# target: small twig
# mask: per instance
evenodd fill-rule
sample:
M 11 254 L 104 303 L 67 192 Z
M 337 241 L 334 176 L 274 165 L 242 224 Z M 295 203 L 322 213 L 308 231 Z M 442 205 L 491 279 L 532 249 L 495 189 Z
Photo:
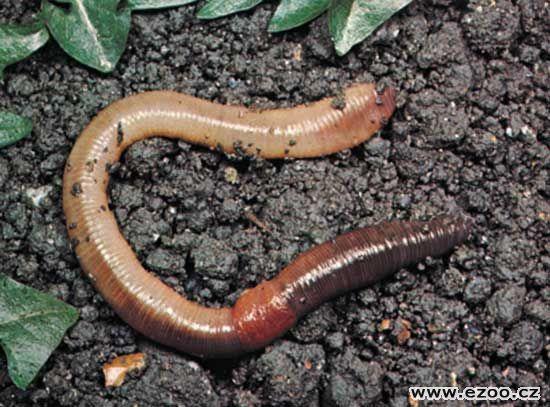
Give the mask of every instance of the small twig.
M 272 233 L 272 229 L 263 221 L 258 218 L 249 208 L 245 208 L 244 212 L 244 216 L 252 223 L 258 227 L 265 232 L 270 234 Z

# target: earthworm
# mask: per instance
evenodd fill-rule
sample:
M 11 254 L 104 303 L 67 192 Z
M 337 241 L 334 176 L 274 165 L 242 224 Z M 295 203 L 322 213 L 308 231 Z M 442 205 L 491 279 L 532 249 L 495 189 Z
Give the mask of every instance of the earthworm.
M 223 106 L 174 92 L 150 92 L 128 97 L 112 104 L 97 115 L 78 138 L 65 167 L 63 201 L 70 240 L 82 268 L 106 300 L 127 323 L 148 337 L 187 353 L 203 357 L 231 357 L 263 347 L 290 328 L 298 318 L 332 297 L 379 280 L 398 268 L 427 256 L 441 255 L 466 237 L 469 223 L 460 219 L 440 218 L 427 223 L 416 222 L 394 223 L 354 231 L 318 246 L 301 255 L 276 277 L 244 292 L 232 308 L 208 308 L 185 299 L 143 268 L 119 230 L 115 218 L 108 205 L 107 188 L 110 168 L 128 146 L 147 137 L 160 136 L 180 139 L 230 153 L 238 152 L 267 158 L 314 157 L 332 153 L 357 145 L 370 137 L 388 120 L 395 107 L 393 89 L 377 93 L 372 83 L 349 87 L 343 94 L 344 108 L 337 109 L 326 99 L 307 106 L 267 111 L 253 111 L 239 106 Z

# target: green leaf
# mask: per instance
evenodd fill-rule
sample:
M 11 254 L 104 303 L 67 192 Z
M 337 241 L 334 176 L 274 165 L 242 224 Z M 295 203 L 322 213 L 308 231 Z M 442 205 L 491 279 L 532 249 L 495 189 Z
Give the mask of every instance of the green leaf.
M 64 50 L 71 56 L 80 62 L 104 73 L 113 71 L 124 50 L 130 28 L 131 16 L 131 10 L 127 7 L 118 10 L 119 0 L 56 0 L 56 3 L 63 3 L 69 5 L 68 9 L 52 3 L 47 0 L 42 0 L 42 14 L 52 35 Z
M 413 0 L 333 0 L 329 12 L 329 25 L 331 34 L 334 42 L 337 53 L 341 56 L 345 54 L 356 44 L 362 41 L 372 33 L 377 27 L 383 23 L 399 10 L 409 4 Z
M 203 19 L 212 19 L 217 18 L 238 12 L 250 9 L 260 4 L 263 0 L 209 0 L 204 7 L 199 10 L 197 17 Z
M 288 30 L 304 24 L 314 19 L 327 10 L 330 4 L 331 0 L 282 0 L 269 24 L 268 31 L 273 32 L 278 32 Z
M 128 7 L 132 10 L 137 10 L 158 9 L 162 8 L 175 7 L 192 3 L 198 0 L 128 0 Z
M 59 345 L 67 329 L 75 323 L 78 318 L 78 310 L 50 296 L 18 283 L 0 274 L 0 344 L 4 350 L 8 361 L 8 372 L 14 384 L 24 390 L 32 381 L 55 348 Z
M 28 25 L 0 25 L 0 80 L 2 80 L 5 67 L 21 60 L 27 57 L 44 45 L 49 40 L 49 34 L 46 28 L 42 22 L 38 22 Z
M 12 113 L 0 111 L 0 148 L 2 148 L 18 141 L 30 134 L 33 126 L 31 120 L 27 118 L 16 115 Z

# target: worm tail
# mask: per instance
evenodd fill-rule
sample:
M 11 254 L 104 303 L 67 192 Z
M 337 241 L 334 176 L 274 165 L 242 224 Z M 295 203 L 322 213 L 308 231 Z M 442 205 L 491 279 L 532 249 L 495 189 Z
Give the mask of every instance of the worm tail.
M 266 281 L 242 295 L 232 310 L 235 329 L 244 350 L 253 350 L 264 346 L 280 336 L 295 324 L 296 320 L 324 302 L 346 292 L 367 286 L 384 278 L 400 268 L 429 256 L 440 256 L 467 238 L 471 227 L 471 221 L 466 218 L 443 216 L 428 222 L 391 222 L 356 230 L 340 236 L 333 240 L 315 247 L 300 256 L 272 280 Z
M 391 222 L 356 230 L 340 236 L 333 241 L 322 244 L 301 255 L 277 277 L 284 288 L 285 295 L 298 316 L 303 315 L 323 302 L 346 292 L 367 286 L 381 280 L 403 267 L 419 261 L 428 256 L 435 257 L 441 256 L 466 239 L 471 229 L 471 219 L 462 217 L 442 216 L 427 222 Z

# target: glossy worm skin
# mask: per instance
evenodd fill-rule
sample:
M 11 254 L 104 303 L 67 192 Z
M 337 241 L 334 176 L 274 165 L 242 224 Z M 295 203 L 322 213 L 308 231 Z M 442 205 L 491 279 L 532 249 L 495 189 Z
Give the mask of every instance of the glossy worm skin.
M 427 223 L 392 223 L 349 233 L 302 254 L 276 277 L 244 292 L 232 308 L 213 309 L 188 301 L 144 269 L 122 235 L 108 206 L 107 188 L 110 166 L 117 162 L 122 152 L 134 142 L 153 136 L 172 137 L 232 153 L 238 150 L 268 158 L 321 156 L 357 145 L 372 136 L 392 114 L 395 106 L 393 89 L 378 95 L 372 83 L 350 87 L 344 92 L 345 109 L 334 109 L 329 98 L 307 106 L 259 112 L 236 106 L 222 106 L 173 92 L 151 92 L 129 97 L 115 103 L 98 114 L 77 140 L 66 165 L 64 180 L 63 203 L 70 238 L 82 268 L 103 296 L 123 319 L 141 333 L 162 343 L 201 357 L 231 357 L 262 347 L 281 335 L 301 316 L 327 299 L 378 280 L 404 265 L 430 255 L 441 255 L 465 238 L 469 227 L 464 221 L 443 218 Z

